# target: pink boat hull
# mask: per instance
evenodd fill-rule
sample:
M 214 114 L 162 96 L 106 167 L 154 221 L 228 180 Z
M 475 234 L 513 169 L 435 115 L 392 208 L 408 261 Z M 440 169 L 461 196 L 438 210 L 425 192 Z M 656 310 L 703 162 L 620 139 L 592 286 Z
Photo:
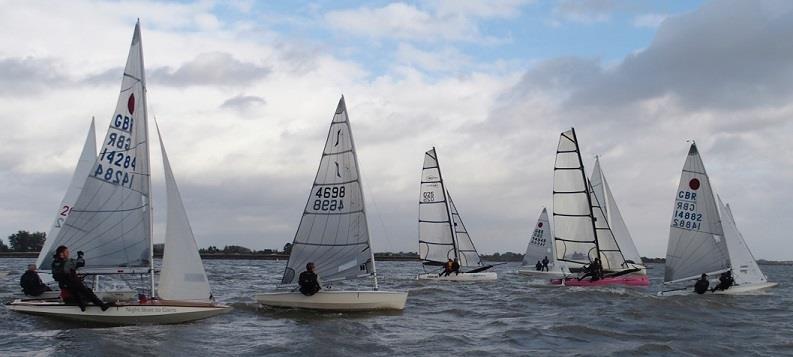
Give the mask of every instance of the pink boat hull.
M 644 287 L 649 286 L 649 278 L 645 275 L 625 275 L 623 276 L 603 278 L 596 281 L 592 281 L 588 278 L 579 281 L 577 278 L 566 278 L 564 284 L 566 286 L 580 286 L 584 287 L 597 286 L 624 285 L 622 286 L 642 286 Z M 562 283 L 562 279 L 552 279 L 550 284 L 561 285 Z

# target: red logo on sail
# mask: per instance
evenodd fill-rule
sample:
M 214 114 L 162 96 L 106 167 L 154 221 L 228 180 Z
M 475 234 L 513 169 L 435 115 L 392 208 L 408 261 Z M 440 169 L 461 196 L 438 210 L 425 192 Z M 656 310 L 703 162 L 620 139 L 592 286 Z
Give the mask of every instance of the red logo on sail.
M 135 105 L 135 101 L 134 94 L 131 94 L 128 100 L 127 107 L 128 105 L 128 110 L 130 114 L 134 114 Z
M 693 190 L 697 190 L 700 186 L 700 181 L 696 178 L 694 178 L 689 181 L 689 187 Z
M 541 223 L 540 221 L 537 226 L 539 227 L 537 228 L 541 228 L 543 225 L 542 221 Z

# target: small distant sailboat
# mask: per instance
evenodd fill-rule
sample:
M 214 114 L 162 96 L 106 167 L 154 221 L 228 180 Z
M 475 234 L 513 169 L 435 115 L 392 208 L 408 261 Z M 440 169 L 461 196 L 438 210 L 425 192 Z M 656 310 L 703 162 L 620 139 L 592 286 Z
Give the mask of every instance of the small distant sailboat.
M 497 272 L 483 272 L 494 265 L 484 265 L 479 255 L 455 205 L 443 181 L 436 151 L 434 147 L 425 153 L 421 182 L 421 194 L 419 204 L 419 255 L 424 262 L 424 266 L 441 267 L 450 259 L 458 261 L 461 269 L 469 269 L 458 274 L 453 273 L 448 275 L 432 272 L 418 275 L 416 279 L 425 280 L 473 281 L 497 280 Z
M 554 241 L 550 232 L 551 228 L 546 208 L 543 209 L 537 221 L 522 261 L 521 266 L 517 271 L 519 274 L 545 278 L 561 278 L 570 273 L 565 270 L 563 265 L 556 262 L 554 247 Z M 546 271 L 536 269 L 537 262 L 541 262 L 545 258 L 549 259 L 548 270 Z
M 281 283 L 288 286 L 297 283 L 299 274 L 303 271 L 307 263 L 313 262 L 322 284 L 368 277 L 372 278 L 373 290 L 360 291 L 336 290 L 326 288 L 311 296 L 306 296 L 295 289 L 257 294 L 256 301 L 263 306 L 341 311 L 404 310 L 408 293 L 379 291 L 374 256 L 371 245 L 358 162 L 345 102 L 343 96 L 339 102 L 332 121 L 314 182 L 294 239 L 290 256 Z
M 66 245 L 73 251 L 86 251 L 86 266 L 80 269 L 80 273 L 96 276 L 118 274 L 148 274 L 150 278 L 150 299 L 116 301 L 115 305 L 106 311 L 90 304 L 83 313 L 77 305 L 66 304 L 58 298 L 35 298 L 17 299 L 7 304 L 9 310 L 30 314 L 70 320 L 121 325 L 130 324 L 157 324 L 178 323 L 197 320 L 227 312 L 232 308 L 213 302 L 209 285 L 163 144 L 160 138 L 164 166 L 167 196 L 167 221 L 164 253 L 158 291 L 155 291 L 155 278 L 152 251 L 152 222 L 149 144 L 145 80 L 139 22 L 135 28 L 116 109 L 100 153 L 96 156 L 93 130 L 90 131 L 73 179 L 61 206 L 55 223 L 37 261 L 38 268 L 48 269 L 57 246 Z
M 751 253 L 736 225 L 729 205 L 725 205 L 718 196 L 715 196 L 696 144 L 692 142 L 681 176 L 676 196 L 670 229 L 665 268 L 664 285 L 671 288 L 660 292 L 659 295 L 686 295 L 695 293 L 691 283 L 705 273 L 711 278 L 716 278 L 718 274 L 730 271 L 735 282 L 734 285 L 725 290 L 716 291 L 715 294 L 745 294 L 773 287 L 778 283 L 768 282 Z
M 561 262 L 572 272 L 580 271 L 583 267 L 592 263 L 598 257 L 604 273 L 599 279 L 593 280 L 588 278 L 580 280 L 574 277 L 552 280 L 551 284 L 561 284 L 571 286 L 603 286 L 608 285 L 649 286 L 649 280 L 641 269 L 630 264 L 623 254 L 620 245 L 616 240 L 590 182 L 586 176 L 575 131 L 572 127 L 560 135 L 554 168 L 553 207 L 554 225 L 553 230 L 557 262 Z
M 646 268 L 643 264 L 641 257 L 621 214 L 621 213 L 600 165 L 599 157 L 596 156 L 594 168 L 590 180 L 592 189 L 614 237 L 628 266 L 641 269 L 641 271 L 636 273 L 646 274 Z

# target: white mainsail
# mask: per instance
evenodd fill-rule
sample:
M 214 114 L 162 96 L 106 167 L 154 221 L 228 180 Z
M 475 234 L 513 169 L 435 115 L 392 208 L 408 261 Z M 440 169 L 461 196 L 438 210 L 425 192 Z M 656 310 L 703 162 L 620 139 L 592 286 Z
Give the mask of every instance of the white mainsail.
M 50 270 L 51 260 L 45 259 L 49 256 L 52 246 L 62 227 L 81 191 L 86 178 L 89 174 L 95 162 L 97 154 L 96 143 L 95 122 L 92 118 L 88 133 L 82 149 L 81 154 L 69 185 L 56 213 L 56 218 L 46 237 L 47 237 L 37 259 L 36 264 L 38 270 Z
M 599 160 L 597 156 L 590 180 L 594 194 L 605 216 L 611 231 L 618 245 L 624 259 L 632 262 L 636 264 L 642 264 L 641 257 L 635 245 L 613 196 L 612 192 L 603 172 Z
M 172 300 L 211 301 L 210 287 L 192 230 L 172 170 L 158 126 L 157 131 L 161 149 L 164 169 L 167 199 L 167 215 L 164 251 L 158 289 L 158 296 L 163 299 Z
M 522 266 L 534 267 L 538 261 L 541 261 L 547 257 L 549 261 L 549 271 L 556 272 L 562 271 L 561 264 L 555 264 L 554 244 L 552 236 L 550 233 L 550 224 L 548 216 L 547 209 L 543 208 L 536 223 L 525 252 L 522 262 Z
M 294 240 L 290 256 L 281 284 L 296 284 L 299 273 L 305 270 L 306 263 L 315 263 L 317 273 L 323 281 L 339 280 L 376 274 L 371 246 L 357 157 L 344 98 L 343 96 L 339 102 L 329 130 L 316 177 L 314 181 L 298 228 Z
M 730 269 L 730 258 L 721 221 L 710 182 L 703 163 L 696 146 L 692 143 L 684 166 L 676 195 L 670 229 L 665 268 L 665 283 L 670 283 L 697 278 L 703 273 L 712 274 L 725 271 Z
M 733 277 L 737 285 L 755 283 L 767 283 L 767 278 L 761 270 L 738 229 L 731 211 L 730 206 L 723 203 L 720 197 L 717 197 L 718 206 L 725 238 L 729 254 Z
M 483 265 L 480 257 L 453 201 L 447 189 L 447 195 L 449 202 L 450 210 L 457 244 L 457 248 L 459 263 L 462 267 L 479 267 Z
M 115 112 L 98 156 L 84 181 L 82 189 L 62 227 L 52 239 L 41 266 L 48 267 L 56 247 L 64 244 L 73 252 L 84 251 L 86 260 L 85 272 L 128 272 L 135 271 L 148 272 L 151 260 L 151 223 L 149 147 L 147 132 L 147 115 L 144 70 L 139 22 L 135 28 Z

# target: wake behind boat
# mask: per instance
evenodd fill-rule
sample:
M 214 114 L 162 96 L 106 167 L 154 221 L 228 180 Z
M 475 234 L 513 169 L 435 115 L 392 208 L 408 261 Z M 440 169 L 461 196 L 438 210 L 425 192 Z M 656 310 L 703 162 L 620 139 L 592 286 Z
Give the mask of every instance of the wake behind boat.
M 425 270 L 429 267 L 444 267 L 444 271 L 436 272 L 428 272 L 417 276 L 417 280 L 464 281 L 491 281 L 497 279 L 497 272 L 484 272 L 494 266 L 484 264 L 479 255 L 443 180 L 435 147 L 425 153 L 422 171 L 419 207 L 419 254 Z
M 281 283 L 288 286 L 298 283 L 299 272 L 310 263 L 314 263 L 319 277 L 326 284 L 335 281 L 348 281 L 358 278 L 371 277 L 374 290 L 356 291 L 324 289 L 309 296 L 295 290 L 279 291 L 257 294 L 256 301 L 263 306 L 342 311 L 389 310 L 404 310 L 408 293 L 379 291 L 374 256 L 371 245 L 358 162 L 345 102 L 343 96 L 339 102 L 331 123 L 318 170 L 293 242 L 291 253 Z
M 83 312 L 76 304 L 64 302 L 66 294 L 47 294 L 38 297 L 16 299 L 6 305 L 9 310 L 36 315 L 70 320 L 120 325 L 141 323 L 150 324 L 187 322 L 217 315 L 229 311 L 231 307 L 214 303 L 192 231 L 161 138 L 160 139 L 165 175 L 167 198 L 165 245 L 159 284 L 159 292 L 155 290 L 152 239 L 151 179 L 145 79 L 143 63 L 140 27 L 138 22 L 135 28 L 117 105 L 99 156 L 96 153 L 91 131 L 70 187 L 59 210 L 59 214 L 37 261 L 40 270 L 49 268 L 56 248 L 62 244 L 76 251 L 86 251 L 88 256 L 85 266 L 77 271 L 85 276 L 93 276 L 96 283 L 99 276 L 111 274 L 149 275 L 149 297 L 136 295 L 132 300 L 120 295 L 114 305 L 105 311 L 98 306 L 88 305 Z
M 649 286 L 649 280 L 642 267 L 636 266 L 626 259 L 623 254 L 619 243 L 616 239 L 590 182 L 586 176 L 575 131 L 572 127 L 560 135 L 554 168 L 553 207 L 554 225 L 553 230 L 557 261 L 563 263 L 571 271 L 584 271 L 582 276 L 551 280 L 552 284 L 583 286 L 620 285 L 633 286 Z
M 662 296 L 695 294 L 695 288 L 689 284 L 700 278 L 708 282 L 707 287 L 713 286 L 708 279 L 723 274 L 727 280 L 732 279 L 732 283 L 717 290 L 708 290 L 703 293 L 729 295 L 750 294 L 776 286 L 777 283 L 768 282 L 766 277 L 757 264 L 735 222 L 730 206 L 723 203 L 720 197 L 715 196 L 696 144 L 692 143 L 681 174 L 671 221 L 665 268 L 664 289 L 657 294 Z

